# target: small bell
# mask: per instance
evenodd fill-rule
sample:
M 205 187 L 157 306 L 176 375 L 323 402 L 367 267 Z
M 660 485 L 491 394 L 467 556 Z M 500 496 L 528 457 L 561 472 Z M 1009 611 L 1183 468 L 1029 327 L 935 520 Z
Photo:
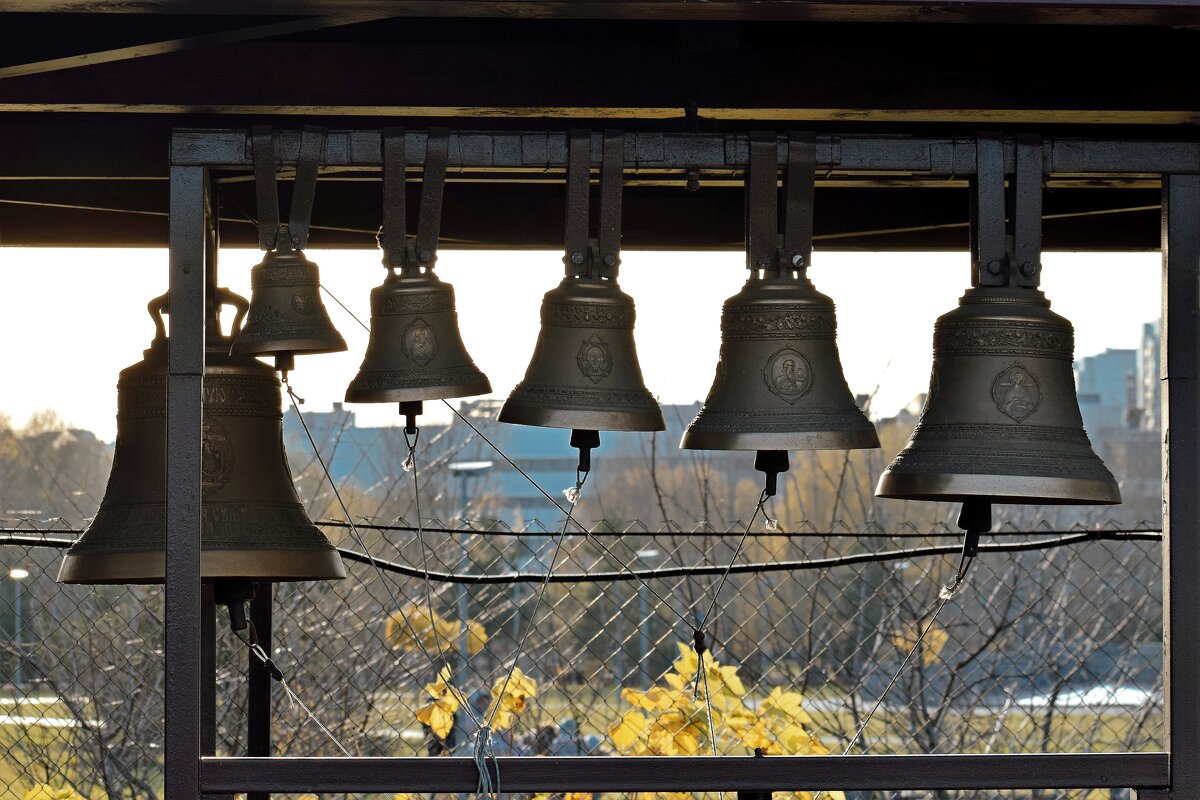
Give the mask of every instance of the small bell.
M 703 407 L 684 433 L 681 446 L 686 449 L 746 450 L 792 450 L 878 448 L 876 429 L 856 404 L 843 375 L 836 344 L 836 323 L 833 301 L 816 290 L 806 277 L 751 277 L 740 292 L 726 301 L 722 315 L 722 345 L 716 376 Z
M 600 231 L 598 239 L 588 239 L 591 136 L 587 131 L 572 131 L 569 141 L 565 275 L 559 286 L 545 294 L 541 307 L 541 329 L 525 378 L 513 390 L 500 411 L 499 421 L 518 424 L 573 429 L 572 445 L 580 450 L 579 472 L 590 471 L 590 451 L 600 445 L 596 431 L 656 431 L 666 429 L 661 410 L 643 382 L 633 336 L 635 312 L 633 299 L 619 288 L 617 277 L 620 261 L 623 136 L 614 130 L 604 134 L 601 179 Z
M 409 274 L 392 271 L 382 284 L 371 292 L 371 332 L 367 351 L 359 371 L 346 392 L 346 402 L 408 402 L 488 394 L 492 388 L 486 376 L 477 368 L 463 344 L 458 328 L 453 287 L 443 282 L 431 271 Z
M 979 287 L 969 289 L 959 301 L 959 307 L 937 319 L 934 335 L 934 358 L 930 386 L 922 415 L 907 445 L 879 478 L 877 496 L 903 499 L 962 501 L 975 496 L 1001 502 L 1040 504 L 1119 504 L 1121 493 L 1113 476 L 1093 450 L 1083 426 L 1073 376 L 1073 329 L 1068 320 L 1054 313 L 1041 290 L 1017 287 Z
M 252 293 L 246 324 L 234 339 L 230 351 L 232 355 L 275 356 L 280 369 L 291 369 L 293 355 L 339 352 L 347 349 L 345 341 L 335 328 L 321 299 L 318 266 L 306 258 L 303 251 L 293 249 L 287 225 L 281 227 L 277 248 L 265 254 L 262 262 L 254 267 L 251 273 Z
M 409 237 L 405 230 L 406 133 L 398 129 L 387 129 L 382 140 L 384 156 L 384 217 L 380 242 L 388 275 L 382 284 L 371 291 L 370 339 L 360 370 L 346 391 L 346 402 L 399 402 L 409 435 L 416 434 L 415 416 L 422 411 L 422 401 L 486 394 L 492 390 L 487 377 L 475 366 L 460 337 L 453 287 L 434 275 L 448 150 L 448 130 L 434 127 L 426 136 L 426 154 L 417 237 Z
M 253 357 L 229 355 L 230 338 L 222 336 L 216 319 L 209 320 L 204 383 L 203 426 L 201 573 L 203 578 L 278 581 L 338 579 L 347 575 L 338 552 L 309 518 L 296 493 L 283 446 L 280 384 L 271 369 Z M 167 309 L 165 294 L 149 305 L 158 332 L 143 360 L 122 371 L 118 384 L 118 423 L 114 462 L 105 494 L 94 520 L 66 554 L 58 574 L 58 582 L 86 584 L 162 583 L 165 572 L 166 385 L 168 340 L 160 315 Z M 246 300 L 225 290 L 218 290 L 223 301 L 239 307 L 233 326 L 235 333 L 246 311 Z
M 525 378 L 515 387 L 498 414 L 501 422 L 547 427 L 618 431 L 654 431 L 666 429 L 660 408 L 644 384 L 633 338 L 635 313 L 633 299 L 619 289 L 616 279 L 565 277 L 558 287 L 545 294 L 541 308 L 541 330 Z
M 811 134 L 791 133 L 788 142 L 786 225 L 781 248 L 778 227 L 777 142 L 774 133 L 752 135 L 750 172 L 747 179 L 747 257 L 751 275 L 739 293 L 724 302 L 721 326 L 722 342 L 716 376 L 704 405 L 683 435 L 681 446 L 686 449 L 757 450 L 762 455 L 771 451 L 874 448 L 879 446 L 876 430 L 857 405 L 844 378 L 836 343 L 836 319 L 833 301 L 816 290 L 806 275 L 812 252 L 812 218 L 815 183 L 815 137 Z M 788 470 L 785 452 L 781 471 Z
M 1005 153 L 997 135 L 977 137 L 972 224 L 972 284 L 955 309 L 939 317 L 934 328 L 932 373 L 924 410 L 907 444 L 881 476 L 875 493 L 882 497 L 919 500 L 1045 504 L 1119 504 L 1118 483 L 1093 450 L 1081 418 L 1073 373 L 1074 333 L 1071 322 L 1050 310 L 1050 304 L 1040 289 L 1041 203 L 1044 162 L 1040 139 L 1033 135 L 1017 135 L 1010 215 L 1006 213 Z

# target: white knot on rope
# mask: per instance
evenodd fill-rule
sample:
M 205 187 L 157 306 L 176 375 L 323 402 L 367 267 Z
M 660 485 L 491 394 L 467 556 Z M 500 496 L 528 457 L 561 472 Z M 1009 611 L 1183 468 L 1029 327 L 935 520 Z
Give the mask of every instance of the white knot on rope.
M 485 797 L 498 798 L 499 794 L 499 766 L 495 759 L 492 742 L 492 730 L 489 725 L 485 724 L 472 734 L 474 740 L 473 753 L 473 759 L 478 771 L 477 793 Z M 489 759 L 495 766 L 496 775 L 494 784 L 488 766 Z

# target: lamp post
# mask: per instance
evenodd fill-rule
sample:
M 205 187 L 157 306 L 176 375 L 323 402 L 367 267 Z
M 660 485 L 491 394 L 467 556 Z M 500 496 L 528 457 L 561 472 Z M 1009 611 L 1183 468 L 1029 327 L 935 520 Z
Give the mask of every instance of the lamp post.
M 448 466 L 450 473 L 460 479 L 460 516 L 465 522 L 469 508 L 468 484 L 471 479 L 481 477 L 487 473 L 493 465 L 492 461 L 451 462 Z M 469 628 L 467 624 L 469 613 L 469 587 L 465 584 L 459 584 L 457 595 L 457 614 L 461 627 L 458 646 L 460 661 L 460 668 L 464 673 L 462 677 L 465 681 L 465 671 L 468 661 Z M 470 563 L 466 537 L 459 537 L 460 563 L 464 565 Z
M 24 658 L 22 645 L 23 633 L 23 586 L 22 582 L 30 576 L 30 572 L 25 567 L 12 567 L 7 576 L 14 581 L 14 626 L 13 641 L 16 654 L 16 661 L 13 673 L 13 684 L 18 687 L 23 686 L 23 662 Z
M 647 662 L 651 647 L 650 634 L 650 609 L 647 583 L 640 580 L 639 585 L 639 652 L 638 668 L 644 679 L 644 684 L 647 689 L 651 686 L 652 678 Z M 638 561 L 648 566 L 652 566 L 650 560 L 659 558 L 660 552 L 653 548 L 645 548 L 637 551 L 635 555 Z

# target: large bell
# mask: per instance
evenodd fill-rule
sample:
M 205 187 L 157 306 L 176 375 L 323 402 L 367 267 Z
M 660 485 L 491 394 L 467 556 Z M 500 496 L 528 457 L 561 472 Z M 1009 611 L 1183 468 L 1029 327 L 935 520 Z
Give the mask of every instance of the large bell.
M 282 581 L 344 578 L 346 573 L 336 549 L 312 523 L 296 495 L 282 442 L 280 385 L 271 368 L 252 357 L 229 355 L 230 343 L 213 320 L 209 325 L 203 393 L 202 533 L 201 573 L 204 578 L 246 578 L 265 581 Z M 167 339 L 160 315 L 167 308 L 165 295 L 150 303 L 158 333 L 141 361 L 122 371 L 118 383 L 118 425 L 114 462 L 103 501 L 91 525 L 66 553 L 57 578 L 63 583 L 160 583 L 164 580 L 165 504 Z M 240 307 L 235 331 L 247 305 L 244 299 L 222 290 L 223 299 Z
M 546 427 L 616 431 L 654 431 L 666 429 L 661 410 L 645 386 L 636 353 L 633 333 L 635 314 L 633 299 L 621 291 L 615 279 L 569 276 L 544 296 L 541 308 L 541 330 L 525 378 L 513 390 L 501 409 L 499 420 L 503 422 Z
M 333 325 L 321 298 L 318 266 L 306 258 L 302 250 L 292 249 L 291 238 L 285 225 L 278 236 L 278 247 L 266 253 L 262 262 L 251 270 L 252 295 L 245 326 L 232 340 L 232 355 L 276 356 L 282 369 L 290 369 L 291 358 L 296 354 L 309 354 L 339 352 L 348 349 L 345 341 Z
M 422 273 L 410 274 L 391 272 L 381 285 L 372 290 L 370 337 L 366 354 L 358 373 L 347 389 L 347 402 L 408 402 L 489 394 L 491 386 L 487 378 L 476 366 L 464 346 L 458 329 L 453 286 L 443 282 L 429 269 Z
M 875 494 L 888 498 L 959 501 L 985 497 L 998 502 L 1065 504 L 1119 504 L 1119 486 L 1092 448 L 1082 423 L 1073 376 L 1073 328 L 1066 319 L 1052 312 L 1043 293 L 1033 288 L 980 287 L 967 290 L 957 308 L 937 319 L 934 335 L 934 359 L 928 396 L 919 422 L 905 448 L 882 475 Z
M 817 291 L 804 275 L 785 276 L 751 277 L 739 293 L 725 301 L 722 314 L 722 343 L 715 378 L 704 405 L 683 435 L 681 447 L 688 449 L 741 450 L 848 449 L 879 447 L 876 430 L 857 405 L 843 376 L 836 343 L 836 321 L 833 301 Z

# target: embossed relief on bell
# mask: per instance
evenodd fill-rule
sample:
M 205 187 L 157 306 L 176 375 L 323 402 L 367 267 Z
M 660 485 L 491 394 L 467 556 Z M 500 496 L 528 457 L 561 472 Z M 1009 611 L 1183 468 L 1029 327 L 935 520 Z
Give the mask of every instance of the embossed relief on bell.
M 234 467 L 234 451 L 228 432 L 224 426 L 217 422 L 206 419 L 203 424 L 202 445 L 202 494 L 205 499 L 210 498 L 223 489 L 228 482 Z
M 769 357 L 763 371 L 764 378 L 770 391 L 777 396 L 789 403 L 794 403 L 808 393 L 813 384 L 814 377 L 811 365 L 807 358 L 795 348 L 786 347 L 777 351 Z
M 402 345 L 405 355 L 420 366 L 424 367 L 434 358 L 438 349 L 438 343 L 435 331 L 423 318 L 418 318 L 406 326 L 402 340 Z
M 582 341 L 576 360 L 581 373 L 594 383 L 598 383 L 610 375 L 612 368 L 612 357 L 610 349 L 606 343 L 596 335 L 592 336 Z
M 991 389 L 993 401 L 1002 413 L 1019 422 L 1028 418 L 1037 410 L 1041 397 L 1038 382 L 1029 370 L 1017 362 L 1013 362 L 1009 367 L 1003 370 L 996 376 Z
M 314 313 L 317 309 L 317 304 L 310 292 L 297 292 L 293 294 L 291 301 L 291 306 L 296 312 L 306 316 Z

